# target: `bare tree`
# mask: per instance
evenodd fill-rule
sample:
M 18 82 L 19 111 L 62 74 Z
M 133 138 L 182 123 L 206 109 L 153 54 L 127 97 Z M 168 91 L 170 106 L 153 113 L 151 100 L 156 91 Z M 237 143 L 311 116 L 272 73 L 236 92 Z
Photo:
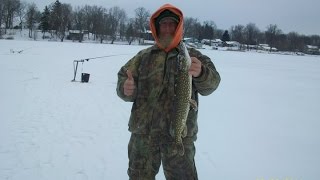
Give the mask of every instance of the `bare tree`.
M 2 26 L 4 17 L 4 13 L 5 9 L 4 11 L 5 7 L 4 4 L 4 0 L 0 0 L 0 38 L 2 35 Z
M 92 23 L 92 34 L 93 32 L 95 36 L 94 39 L 99 39 L 101 44 L 103 41 L 106 37 L 108 33 L 108 28 L 107 30 L 108 24 L 108 18 L 107 11 L 105 8 L 96 6 L 93 6 L 92 9 L 91 13 L 92 13 L 91 17 Z
M 135 20 L 137 31 L 139 32 L 140 36 L 140 38 L 142 38 L 142 34 L 147 28 L 149 24 L 149 22 L 150 12 L 143 7 L 138 7 L 140 8 L 135 9 Z
M 232 26 L 230 29 L 230 33 L 231 39 L 238 42 L 242 44 L 245 43 L 245 28 L 244 26 L 239 24 L 240 25 Z
M 125 24 L 127 20 L 127 14 L 125 10 L 123 9 L 120 10 L 119 19 L 119 31 L 118 29 L 120 38 L 121 40 L 122 38 L 125 34 Z
M 187 17 L 184 20 L 184 37 L 189 37 L 198 39 L 200 41 L 202 39 L 203 33 L 203 27 L 197 18 Z
M 201 38 L 202 27 L 201 23 L 198 21 L 194 24 L 192 34 L 191 32 L 191 37 L 195 38 L 199 41 L 200 41 L 202 37 Z
M 72 20 L 74 28 L 79 30 L 83 30 L 85 26 L 85 15 L 83 9 L 82 9 L 79 7 L 77 7 L 73 12 L 73 22 Z
M 304 48 L 304 44 L 303 40 L 300 35 L 296 32 L 291 32 L 287 34 L 287 42 L 286 40 L 287 46 L 287 50 L 295 52 L 299 51 L 302 52 Z
M 32 38 L 33 32 L 33 31 L 35 28 L 35 24 L 37 21 L 37 8 L 35 4 L 36 3 L 33 3 L 28 6 L 27 15 L 26 22 L 27 20 L 27 26 L 29 30 L 29 38 Z
M 0 24 L 1 26 L 4 21 L 5 27 L 5 35 L 7 29 L 12 29 L 13 27 L 13 22 L 14 18 L 18 11 L 20 4 L 20 0 L 1 0 L 0 3 L 1 3 L 0 7 L 1 11 L 0 13 L 0 17 L 1 21 Z
M 195 24 L 199 23 L 198 20 L 198 19 L 190 17 L 185 17 L 184 20 L 184 37 L 193 37 L 193 33 L 195 28 Z
M 224 30 L 220 29 L 216 29 L 215 34 L 216 39 L 217 38 L 221 38 L 223 36 Z
M 84 30 L 88 30 L 87 31 L 92 33 L 93 32 L 92 29 L 92 7 L 87 5 L 85 5 L 81 10 L 81 12 L 83 15 Z M 90 39 L 89 32 L 88 34 L 88 39 Z
M 110 35 L 111 39 L 111 45 L 116 39 L 118 31 L 119 33 L 120 24 L 121 20 L 123 22 L 125 20 L 126 16 L 126 14 L 124 10 L 116 6 L 109 9 L 108 18 L 109 32 L 108 35 Z
M 124 39 L 126 35 L 126 28 L 127 28 L 126 24 L 127 18 L 123 21 L 120 21 L 119 30 L 119 36 L 120 40 L 124 40 Z
M 244 26 L 239 24 L 240 25 L 232 26 L 230 29 L 230 38 L 234 41 L 236 41 L 240 43 L 240 49 L 246 49 L 244 48 L 245 38 L 245 28 Z
M 70 4 L 62 4 L 61 9 L 62 9 L 61 14 L 61 24 L 59 30 L 58 35 L 61 41 L 61 43 L 64 39 L 66 34 L 65 33 L 66 31 L 70 29 L 71 19 L 72 12 L 72 8 Z
M 21 2 L 19 5 L 18 9 L 17 10 L 17 14 L 19 18 L 20 23 L 19 24 L 20 29 L 22 32 L 23 26 L 23 22 L 25 18 L 26 14 L 27 3 L 25 2 Z
M 214 37 L 214 30 L 216 27 L 215 23 L 212 21 L 205 21 L 203 24 L 201 30 L 202 28 L 200 38 L 199 40 L 205 39 L 209 39 L 210 41 L 209 45 L 211 45 L 211 41 Z
M 245 41 L 247 45 L 256 45 L 258 42 L 258 35 L 260 32 L 259 28 L 253 23 L 248 23 L 250 24 L 247 24 L 244 30 L 245 36 Z
M 311 40 L 311 45 L 317 46 L 320 47 L 320 36 L 318 35 L 312 35 L 310 36 Z
M 137 29 L 135 26 L 135 21 L 134 19 L 130 19 L 127 26 L 126 30 L 126 34 L 125 35 L 127 40 L 129 44 L 130 46 L 131 44 L 136 38 L 138 34 Z
M 73 17 L 71 21 L 72 22 L 72 26 L 73 28 L 79 30 L 82 34 L 85 27 L 85 15 L 83 9 L 79 8 L 81 7 L 76 7 L 76 8 L 72 13 L 72 17 Z M 82 42 L 83 39 L 81 38 L 79 38 L 79 42 Z
M 267 31 L 265 33 L 266 42 L 268 43 L 270 47 L 270 52 L 272 49 L 272 47 L 275 47 L 276 41 L 278 39 L 276 39 L 279 34 L 281 34 L 281 31 L 276 24 L 271 24 L 267 27 Z
M 258 44 L 257 45 L 261 44 L 265 44 L 266 43 L 266 39 L 265 36 L 266 36 L 265 32 L 261 31 L 262 32 L 258 33 L 257 40 Z
M 274 46 L 275 48 L 276 46 L 277 50 L 282 51 L 284 51 L 288 49 L 288 44 L 286 43 L 287 41 L 287 35 L 282 33 L 281 33 L 277 35 L 276 34 L 276 38 Z

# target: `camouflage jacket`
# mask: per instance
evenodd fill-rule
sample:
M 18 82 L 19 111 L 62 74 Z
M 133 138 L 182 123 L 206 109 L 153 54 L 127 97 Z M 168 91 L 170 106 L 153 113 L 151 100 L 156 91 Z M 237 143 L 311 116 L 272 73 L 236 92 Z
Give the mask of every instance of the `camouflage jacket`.
M 174 108 L 173 106 L 175 78 L 177 67 L 177 61 L 178 49 L 174 49 L 167 53 L 155 45 L 141 51 L 131 59 L 122 67 L 118 73 L 117 95 L 125 101 L 133 102 L 129 124 L 129 131 L 140 134 L 159 133 L 169 136 L 169 132 L 173 115 Z M 202 63 L 202 71 L 200 76 L 196 78 L 193 78 L 192 97 L 199 105 L 198 98 L 198 93 L 205 96 L 211 94 L 218 86 L 220 82 L 220 76 L 210 58 L 202 54 L 198 51 L 194 49 L 188 49 L 189 53 L 191 57 L 197 57 Z M 196 139 L 196 135 L 198 131 L 197 118 L 198 111 L 190 109 L 187 121 L 187 136 Z M 133 75 L 136 87 L 134 95 L 130 96 L 125 96 L 123 92 L 123 84 L 127 78 L 126 71 L 127 69 L 131 70 Z

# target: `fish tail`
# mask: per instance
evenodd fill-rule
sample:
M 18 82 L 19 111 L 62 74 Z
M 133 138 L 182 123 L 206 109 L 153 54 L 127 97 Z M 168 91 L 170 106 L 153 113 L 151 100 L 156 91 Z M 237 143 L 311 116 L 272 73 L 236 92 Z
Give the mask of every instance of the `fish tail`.
M 174 144 L 172 151 L 172 155 L 174 156 L 176 155 L 183 156 L 185 152 L 184 147 L 181 136 L 178 140 L 177 138 L 176 141 Z

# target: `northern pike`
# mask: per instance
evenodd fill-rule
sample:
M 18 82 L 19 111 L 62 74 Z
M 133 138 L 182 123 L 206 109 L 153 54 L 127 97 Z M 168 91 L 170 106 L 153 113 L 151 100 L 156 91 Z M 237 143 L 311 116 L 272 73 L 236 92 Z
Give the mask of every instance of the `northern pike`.
M 177 74 L 175 86 L 175 97 L 174 101 L 175 111 L 171 132 L 175 143 L 176 149 L 174 150 L 174 154 L 178 153 L 180 156 L 184 156 L 184 149 L 183 142 L 182 138 L 186 137 L 187 133 L 187 128 L 186 123 L 190 107 L 190 104 L 196 106 L 196 102 L 191 100 L 192 86 L 192 77 L 189 73 L 189 69 L 191 65 L 191 59 L 185 44 L 182 41 L 179 45 L 180 47 L 180 51 L 178 55 L 177 70 Z

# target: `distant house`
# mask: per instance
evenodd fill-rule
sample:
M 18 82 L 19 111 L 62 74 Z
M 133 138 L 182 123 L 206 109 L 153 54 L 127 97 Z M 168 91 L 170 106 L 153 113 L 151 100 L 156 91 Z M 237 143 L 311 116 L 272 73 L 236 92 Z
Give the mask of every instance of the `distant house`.
M 82 42 L 84 34 L 84 31 L 76 30 L 69 30 L 67 37 L 68 40 L 70 40 Z
M 203 39 L 202 38 L 201 43 L 207 45 L 212 46 L 212 42 L 216 41 L 212 39 Z
M 197 49 L 201 49 L 203 48 L 203 44 L 200 42 L 195 38 L 183 38 L 183 42 L 185 42 L 185 44 L 189 47 L 195 48 Z
M 224 47 L 227 47 L 227 50 L 233 50 L 237 51 L 240 50 L 241 44 L 239 42 L 235 41 L 227 41 L 225 42 L 224 43 Z
M 319 55 L 320 54 L 320 50 L 317 46 L 307 45 L 306 44 L 306 48 L 305 53 L 310 54 Z
M 250 51 L 255 50 L 255 51 L 259 49 L 259 45 L 244 45 L 244 49 L 245 48 Z
M 140 37 L 141 37 L 139 40 L 139 44 L 150 45 L 156 44 L 155 43 L 155 41 L 152 35 L 152 32 L 149 30 L 144 30 L 146 31 L 142 32 Z
M 222 47 L 223 45 L 223 41 L 220 39 L 215 39 L 211 41 L 211 46 L 216 47 Z
M 278 49 L 274 47 L 270 48 L 271 47 L 267 44 L 259 44 L 258 46 L 258 50 L 269 51 L 274 52 L 278 51 Z

